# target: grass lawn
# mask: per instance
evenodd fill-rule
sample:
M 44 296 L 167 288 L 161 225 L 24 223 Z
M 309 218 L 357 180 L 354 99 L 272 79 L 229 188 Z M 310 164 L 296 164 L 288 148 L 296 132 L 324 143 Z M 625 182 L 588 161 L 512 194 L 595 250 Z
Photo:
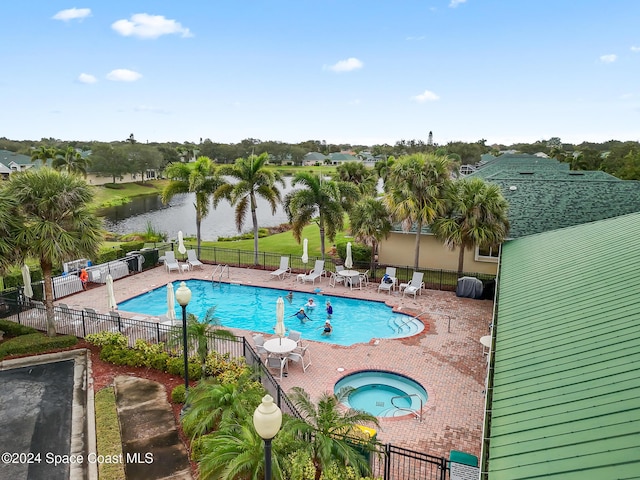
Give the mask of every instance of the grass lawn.
M 146 184 L 134 183 L 126 183 L 118 184 L 119 188 L 116 189 L 103 186 L 93 186 L 95 194 L 93 205 L 94 208 L 98 208 L 125 204 L 133 197 L 152 194 L 160 194 L 164 186 L 168 184 L 168 180 L 151 180 L 144 183 Z

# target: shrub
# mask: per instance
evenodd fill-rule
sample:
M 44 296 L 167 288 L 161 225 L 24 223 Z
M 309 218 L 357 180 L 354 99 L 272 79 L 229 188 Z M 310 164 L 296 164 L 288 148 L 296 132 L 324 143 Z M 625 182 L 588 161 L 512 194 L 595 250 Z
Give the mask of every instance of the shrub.
M 127 347 L 128 341 L 126 336 L 118 332 L 111 332 L 106 331 L 95 334 L 90 334 L 85 337 L 88 342 L 100 347 L 103 347 L 108 345 L 123 348 Z
M 186 392 L 185 385 L 178 385 L 172 390 L 171 395 L 171 399 L 173 403 L 185 403 L 186 396 Z
M 231 359 L 229 354 L 222 355 L 214 351 L 209 354 L 205 363 L 205 373 L 206 375 L 215 377 L 220 383 L 232 383 L 237 382 L 241 375 L 245 373 L 248 369 L 244 360 L 245 359 Z
M 173 375 L 178 375 L 184 378 L 184 358 L 181 356 L 172 356 L 168 358 L 166 371 Z M 201 378 L 202 374 L 202 370 L 201 365 L 196 359 L 190 358 L 188 366 L 189 374 L 189 378 L 192 380 L 197 380 Z
M 23 325 L 10 321 L 4 320 L 0 320 L 0 330 L 4 331 L 6 335 L 13 336 L 19 336 L 38 332 L 36 329 Z
M 369 264 L 371 260 L 371 247 L 367 246 L 352 242 L 352 258 L 354 264 Z M 336 249 L 338 254 L 342 260 L 346 259 L 346 247 L 347 241 L 343 241 L 336 244 Z
M 8 340 L 0 345 L 0 358 L 11 355 L 16 355 L 40 353 L 55 349 L 66 348 L 75 345 L 78 341 L 77 337 L 68 335 L 54 337 L 50 337 L 38 332 L 22 335 Z

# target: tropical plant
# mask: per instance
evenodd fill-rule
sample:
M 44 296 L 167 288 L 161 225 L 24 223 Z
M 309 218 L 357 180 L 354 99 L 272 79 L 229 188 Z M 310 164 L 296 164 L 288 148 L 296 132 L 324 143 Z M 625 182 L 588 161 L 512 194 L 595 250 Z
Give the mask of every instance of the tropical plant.
M 87 208 L 92 199 L 92 191 L 82 178 L 59 172 L 47 167 L 32 169 L 11 175 L 6 188 L 8 193 L 18 204 L 18 214 L 24 223 L 22 229 L 16 234 L 16 240 L 22 261 L 29 256 L 38 258 L 44 279 L 44 288 L 47 319 L 47 331 L 50 336 L 56 335 L 53 299 L 52 276 L 53 267 L 75 258 L 94 258 L 102 239 L 101 221 Z
M 387 192 L 384 196 L 384 201 L 393 221 L 401 222 L 404 231 L 408 231 L 414 227 L 416 231 L 414 266 L 415 270 L 419 268 L 419 261 L 420 239 L 423 227 L 431 224 L 445 212 L 444 189 L 450 181 L 452 164 L 448 157 L 431 154 L 423 154 L 419 153 L 399 158 L 393 166 L 388 178 L 389 184 Z
M 6 183 L 0 186 L 0 273 L 14 264 L 19 257 L 19 253 L 16 247 L 16 235 L 25 228 L 22 223 L 22 219 L 18 215 L 18 204 L 5 187 Z
M 68 146 L 65 150 L 58 150 L 52 163 L 52 167 L 57 170 L 63 170 L 70 174 L 79 174 L 86 177 L 87 173 L 87 168 L 90 164 L 89 159 L 85 157 L 72 146 Z
M 460 179 L 451 184 L 447 192 L 447 211 L 445 215 L 436 219 L 431 226 L 434 235 L 441 240 L 450 248 L 459 248 L 458 267 L 458 273 L 462 273 L 464 266 L 464 250 L 477 246 L 481 248 L 496 247 L 506 239 L 509 228 L 509 222 L 507 217 L 508 203 L 502 195 L 499 185 L 486 182 L 478 177 Z
M 356 444 L 353 440 L 358 431 L 357 425 L 371 425 L 379 427 L 378 419 L 369 413 L 352 409 L 341 411 L 340 404 L 348 395 L 352 389 L 346 388 L 335 394 L 324 393 L 318 401 L 317 405 L 312 402 L 308 393 L 300 387 L 293 387 L 289 397 L 304 419 L 292 419 L 288 428 L 303 435 L 312 440 L 305 444 L 310 454 L 317 472 L 316 479 L 324 471 L 336 464 L 352 467 L 360 476 L 369 474 L 369 463 L 361 452 L 372 447 L 371 441 L 359 438 Z
M 50 147 L 43 145 L 38 148 L 33 150 L 31 156 L 31 161 L 34 162 L 40 160 L 44 166 L 48 160 L 52 160 L 56 157 L 58 150 L 54 147 Z
M 389 156 L 384 160 L 380 160 L 375 163 L 374 168 L 380 178 L 382 178 L 386 191 L 386 183 L 390 170 L 395 163 L 395 159 L 393 156 Z
M 351 231 L 356 241 L 363 243 L 371 248 L 371 269 L 374 268 L 376 254 L 378 245 L 381 240 L 388 237 L 392 229 L 389 213 L 383 203 L 378 199 L 371 197 L 367 197 L 356 203 L 349 214 Z
M 275 214 L 277 206 L 281 201 L 281 193 L 276 184 L 285 185 L 279 172 L 266 167 L 266 163 L 269 157 L 266 152 L 258 156 L 252 155 L 247 158 L 238 158 L 234 165 L 221 167 L 221 174 L 230 176 L 237 180 L 237 184 L 224 184 L 215 192 L 214 199 L 227 198 L 235 208 L 235 214 L 236 226 L 239 232 L 241 231 L 248 211 L 250 211 L 252 220 L 254 239 L 254 264 L 259 264 L 258 249 L 259 228 L 257 216 L 257 196 L 261 197 L 269 203 L 272 213 Z
M 368 169 L 361 161 L 352 161 L 350 162 L 346 162 L 338 166 L 336 170 L 339 180 L 345 182 L 350 182 L 356 185 L 361 195 L 366 196 L 374 195 L 376 191 L 376 177 L 372 170 Z
M 169 165 L 165 171 L 165 176 L 171 179 L 169 184 L 163 189 L 162 196 L 163 203 L 168 203 L 176 194 L 185 193 L 195 193 L 196 227 L 197 253 L 200 257 L 201 241 L 201 226 L 202 220 L 208 216 L 210 208 L 210 201 L 213 194 L 216 190 L 226 183 L 224 179 L 220 176 L 213 163 L 208 157 L 199 157 L 192 168 L 186 164 L 180 163 L 174 163 Z M 214 197 L 214 209 L 217 205 L 217 201 Z
M 325 236 L 333 242 L 338 231 L 343 230 L 344 226 L 344 215 L 346 210 L 359 195 L 357 188 L 353 185 L 345 182 L 325 181 L 318 175 L 300 171 L 292 180 L 292 186 L 301 185 L 305 187 L 291 192 L 285 197 L 284 204 L 289 220 L 292 224 L 292 232 L 295 239 L 300 242 L 303 228 L 311 221 L 315 221 L 319 228 L 322 258 L 324 259 L 325 251 Z

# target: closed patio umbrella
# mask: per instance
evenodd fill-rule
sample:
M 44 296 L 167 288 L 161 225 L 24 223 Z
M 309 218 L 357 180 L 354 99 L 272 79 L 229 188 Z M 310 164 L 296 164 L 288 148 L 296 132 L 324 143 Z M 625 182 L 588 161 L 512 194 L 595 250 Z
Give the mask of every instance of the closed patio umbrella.
M 112 274 L 108 274 L 106 278 L 107 295 L 108 309 L 113 310 L 117 309 L 117 303 L 115 297 L 114 289 L 113 284 L 113 279 L 111 275 Z
M 276 318 L 275 333 L 280 339 L 280 343 L 286 332 L 284 321 L 284 301 L 282 297 L 278 297 L 276 304 Z
M 183 233 L 184 232 L 180 231 L 178 233 L 178 252 L 183 255 L 186 253 L 186 248 L 184 244 Z
M 346 269 L 350 269 L 353 267 L 352 252 L 351 242 L 348 242 L 346 248 L 346 258 L 344 264 L 344 265 Z
M 309 259 L 308 254 L 308 240 L 306 237 L 303 241 L 303 254 L 301 258 L 302 262 L 305 264 L 307 263 Z
M 25 263 L 21 268 L 24 286 L 23 294 L 25 297 L 32 298 L 33 296 L 33 292 L 31 283 L 31 279 L 29 267 Z
M 175 307 L 175 298 L 173 285 L 171 282 L 167 284 L 167 302 L 168 308 L 167 313 L 167 317 L 171 320 L 172 324 L 176 320 Z

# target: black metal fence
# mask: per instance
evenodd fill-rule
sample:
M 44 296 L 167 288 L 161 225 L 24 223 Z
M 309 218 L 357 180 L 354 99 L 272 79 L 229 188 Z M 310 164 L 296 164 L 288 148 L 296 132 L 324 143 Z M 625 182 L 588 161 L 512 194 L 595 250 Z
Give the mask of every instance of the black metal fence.
M 105 315 L 89 310 L 77 310 L 58 304 L 55 308 L 56 329 L 59 333 L 68 334 L 83 338 L 90 334 L 107 331 L 124 333 L 129 339 L 129 345 L 133 346 L 138 339 L 151 343 L 164 343 L 165 349 L 170 353 L 182 352 L 181 333 L 181 326 L 175 327 L 154 322 L 121 317 L 117 315 Z M 388 480 L 444 480 L 448 478 L 447 460 L 443 457 L 439 457 L 395 446 L 391 444 L 377 444 L 375 451 L 370 454 L 370 463 L 373 477 Z M 244 337 L 222 338 L 210 335 L 208 341 L 210 350 L 223 354 L 227 354 L 232 358 L 244 358 L 247 364 L 258 369 L 261 383 L 284 413 L 298 418 L 302 417 L 277 381 L 264 365 L 260 357 Z M 44 304 L 37 301 L 21 302 L 16 291 L 6 291 L 0 292 L 0 317 L 12 321 L 43 331 L 47 330 L 47 316 Z

